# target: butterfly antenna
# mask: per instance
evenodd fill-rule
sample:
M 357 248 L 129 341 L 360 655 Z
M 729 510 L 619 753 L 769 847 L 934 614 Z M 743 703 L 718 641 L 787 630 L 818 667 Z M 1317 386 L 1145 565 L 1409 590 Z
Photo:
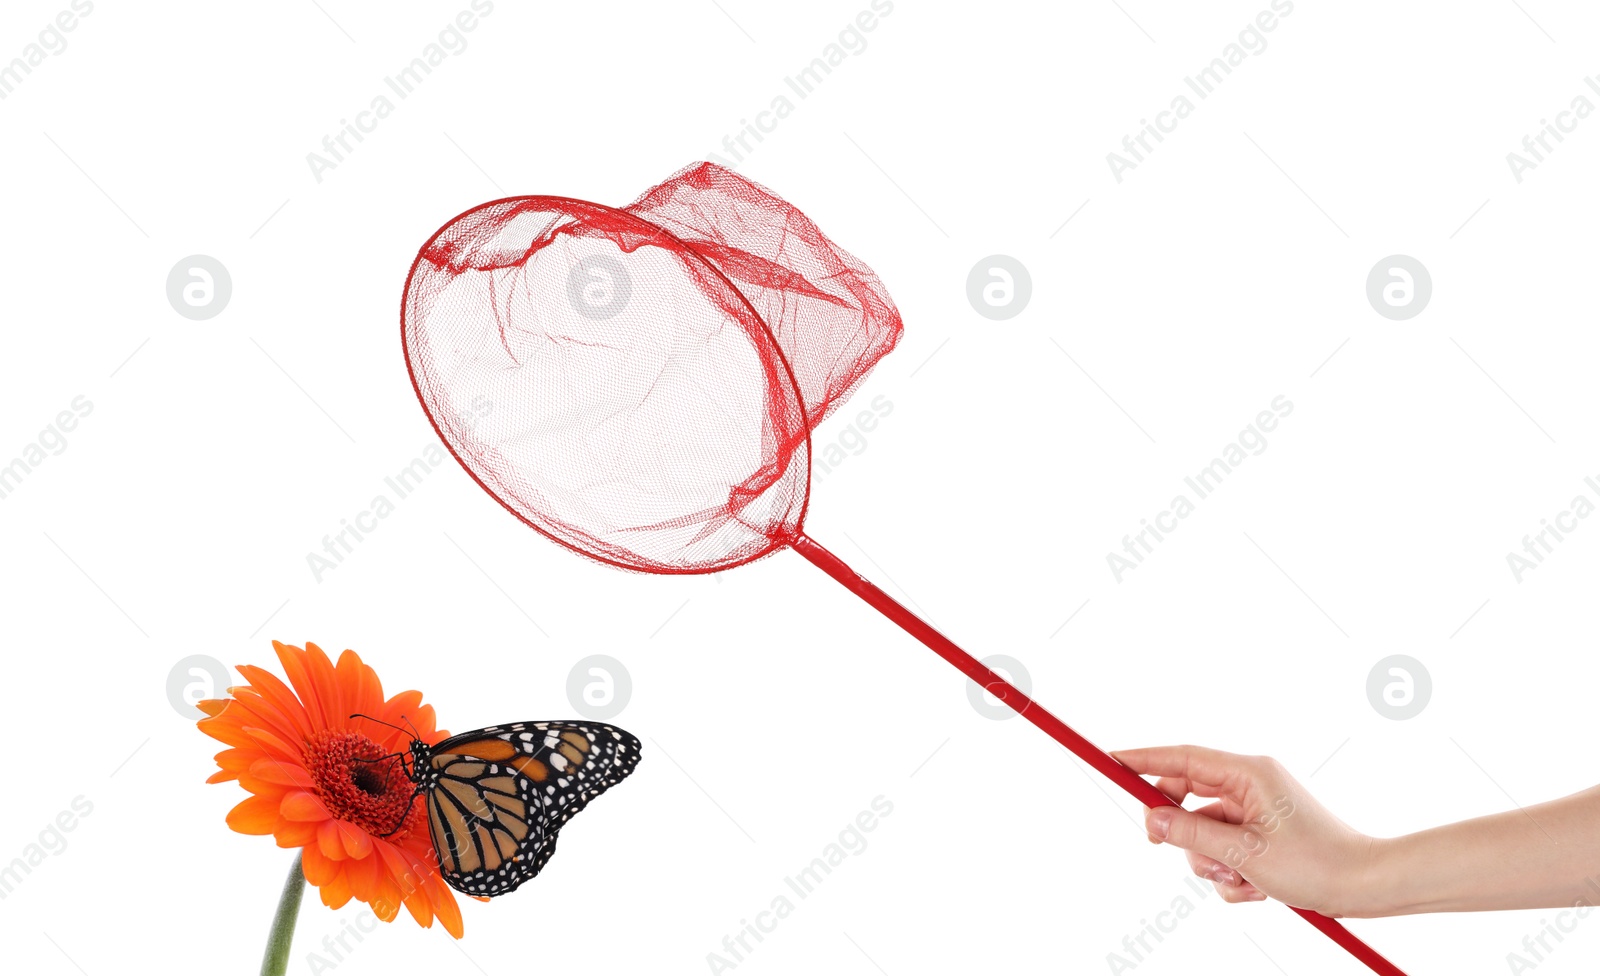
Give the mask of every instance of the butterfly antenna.
M 351 762 L 362 763 L 378 763 L 393 759 L 404 759 L 408 754 L 404 752 L 395 752 L 382 756 L 368 759 L 357 757 L 352 759 Z M 402 761 L 402 769 L 405 769 L 404 764 Z
M 376 723 L 405 733 L 408 729 L 375 718 L 371 716 L 360 713 L 351 713 L 350 718 L 362 718 Z M 414 733 L 415 729 L 410 730 Z

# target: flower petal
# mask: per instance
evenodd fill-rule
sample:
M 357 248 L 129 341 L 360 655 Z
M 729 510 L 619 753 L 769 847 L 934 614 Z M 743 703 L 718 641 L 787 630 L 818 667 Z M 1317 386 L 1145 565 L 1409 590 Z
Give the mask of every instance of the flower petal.
M 340 654 L 336 667 L 345 695 L 344 704 L 353 712 L 373 714 L 381 709 L 383 699 L 381 685 L 374 670 L 365 664 L 355 652 L 347 649 Z
M 207 779 L 208 783 L 223 782 L 239 778 L 240 775 L 248 772 L 251 765 L 262 757 L 262 753 L 257 750 L 233 748 L 217 753 L 214 758 L 220 770 Z M 250 790 L 257 793 L 268 792 L 264 790 Z
M 336 826 L 343 849 L 349 857 L 358 859 L 367 857 L 372 851 L 373 845 L 371 836 L 364 830 L 352 824 L 342 820 L 332 821 Z
M 346 857 L 346 853 L 340 839 L 336 820 L 328 819 L 319 822 L 317 836 L 318 846 L 324 856 L 333 861 L 343 861 Z
M 386 702 L 380 714 L 383 721 L 407 729 L 405 735 L 395 734 L 389 748 L 405 748 L 411 736 L 410 729 L 415 728 L 423 741 L 433 744 L 448 735 L 434 729 L 435 715 L 432 706 L 422 706 L 422 693 L 414 690 L 409 690 L 397 694 Z
M 327 727 L 320 698 L 308 671 L 305 660 L 306 652 L 299 648 L 274 641 L 273 645 L 290 683 L 303 705 L 313 733 L 323 730 Z
M 273 832 L 278 846 L 282 848 L 302 848 L 316 844 L 319 822 L 293 821 L 283 817 L 280 813 Z
M 226 816 L 226 821 L 229 827 L 239 833 L 251 835 L 268 835 L 273 833 L 278 817 L 279 798 L 275 796 L 253 796 L 236 805 Z
M 248 772 L 255 778 L 282 786 L 295 787 L 302 790 L 314 789 L 315 783 L 301 764 L 284 762 L 275 758 L 264 757 L 251 764 Z
M 431 874 L 427 882 L 427 889 L 432 908 L 445 930 L 453 937 L 458 940 L 463 937 L 463 920 L 453 891 L 439 875 Z
M 374 852 L 370 852 L 369 844 L 369 854 L 363 857 L 350 859 L 345 862 L 345 872 L 354 897 L 364 902 L 371 903 L 379 890 L 378 877 L 381 866 L 381 857 Z
M 259 746 L 249 740 L 243 733 L 239 722 L 226 711 L 217 717 L 199 720 L 196 725 L 201 732 L 235 748 L 260 750 Z
M 244 726 L 240 730 L 248 742 L 280 759 L 291 762 L 300 762 L 304 753 L 301 749 L 283 740 L 269 730 L 254 726 Z
M 313 794 L 303 791 L 295 791 L 284 795 L 279 810 L 286 819 L 297 821 L 321 821 L 330 819 L 331 815 L 326 806 Z
M 339 865 L 322 854 L 318 845 L 313 844 L 305 847 L 302 852 L 302 870 L 308 882 L 319 887 L 329 883 L 339 870 Z
M 281 710 L 250 687 L 244 686 L 231 689 L 235 696 L 232 705 L 240 714 L 241 724 L 257 726 L 267 729 L 280 739 L 292 743 L 305 741 L 306 736 L 291 718 L 283 714 Z
M 305 647 L 305 662 L 308 673 L 316 689 L 322 710 L 324 723 L 327 728 L 341 728 L 348 725 L 349 710 L 344 706 L 342 690 L 333 664 L 318 645 L 308 641 Z
M 209 717 L 215 717 L 221 714 L 221 713 L 228 703 L 228 699 L 207 699 L 196 701 L 196 707 Z
M 411 716 L 411 721 L 422 734 L 425 741 L 431 741 L 427 738 L 434 734 L 436 722 L 436 713 L 432 704 L 419 706 Z M 441 734 L 438 738 L 444 738 Z
M 263 756 L 259 750 L 232 748 L 217 753 L 214 758 L 218 765 L 223 769 L 236 772 L 243 772 L 248 771 L 251 765 Z
M 423 697 L 421 691 L 407 690 L 398 693 L 387 700 L 384 705 L 382 717 L 387 720 L 391 717 L 397 718 L 407 714 L 420 706 Z
M 350 901 L 352 894 L 345 871 L 341 869 L 326 883 L 319 887 L 319 893 L 324 904 L 329 907 L 335 909 L 341 908 Z
M 381 841 L 375 845 L 383 857 L 389 869 L 399 886 L 402 902 L 421 927 L 431 927 L 433 919 L 431 902 L 424 888 L 429 871 L 413 860 L 409 853 L 393 844 Z
M 312 730 L 304 705 L 281 679 L 265 669 L 248 665 L 241 665 L 237 669 L 255 691 L 278 708 L 287 717 L 293 721 L 302 739 L 310 736 Z
M 397 916 L 401 903 L 399 886 L 388 873 L 382 857 L 376 851 L 369 860 L 375 865 L 375 893 L 369 904 L 376 915 L 384 922 L 392 922 Z

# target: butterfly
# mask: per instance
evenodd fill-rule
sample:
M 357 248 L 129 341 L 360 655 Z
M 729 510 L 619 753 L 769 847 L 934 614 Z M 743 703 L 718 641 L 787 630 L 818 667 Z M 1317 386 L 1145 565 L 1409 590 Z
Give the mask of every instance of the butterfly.
M 415 737 L 410 744 L 408 776 L 415 785 L 414 798 L 425 798 L 430 832 L 442 876 L 454 888 L 471 896 L 490 897 L 510 892 L 539 873 L 554 853 L 559 830 L 594 798 L 626 778 L 636 767 L 642 754 L 639 739 L 610 725 L 572 721 L 546 721 L 493 726 L 449 737 L 432 746 Z

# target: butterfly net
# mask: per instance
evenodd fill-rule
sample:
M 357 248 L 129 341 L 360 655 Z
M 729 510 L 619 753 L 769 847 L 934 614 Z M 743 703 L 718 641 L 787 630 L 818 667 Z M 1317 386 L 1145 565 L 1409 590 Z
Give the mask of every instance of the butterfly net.
M 900 317 L 878 278 L 779 197 L 729 171 L 705 163 L 682 171 L 621 210 L 561 197 L 520 197 L 487 203 L 456 218 L 426 243 L 412 268 L 402 308 L 404 347 L 415 390 L 447 446 L 485 489 L 530 526 L 577 551 L 624 568 L 660 573 L 703 573 L 733 567 L 789 545 L 1149 807 L 1171 800 L 800 532 L 809 490 L 810 431 L 847 397 L 902 334 Z M 1329 917 L 1294 909 L 1379 974 L 1405 974 Z
M 558 197 L 521 197 L 487 203 L 452 220 L 421 249 L 407 284 L 402 317 L 406 359 L 419 397 L 449 449 L 480 484 L 518 517 L 558 542 L 608 563 L 656 573 L 711 572 L 745 563 L 784 545 L 799 532 L 808 496 L 810 431 L 847 397 L 902 333 L 900 316 L 875 273 L 831 242 L 803 213 L 765 189 L 709 162 L 685 169 L 622 209 Z

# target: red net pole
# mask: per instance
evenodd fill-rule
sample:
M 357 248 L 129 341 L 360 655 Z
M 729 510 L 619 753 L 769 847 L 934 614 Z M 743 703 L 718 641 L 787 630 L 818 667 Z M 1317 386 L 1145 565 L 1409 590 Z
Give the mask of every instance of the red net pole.
M 1142 777 L 1106 753 L 868 580 L 864 579 L 836 556 L 804 534 L 796 535 L 791 544 L 797 552 L 909 633 L 979 685 L 1148 807 L 1177 805 Z M 1404 972 L 1350 932 L 1336 920 L 1308 909 L 1292 909 L 1380 976 L 1407 976 Z

